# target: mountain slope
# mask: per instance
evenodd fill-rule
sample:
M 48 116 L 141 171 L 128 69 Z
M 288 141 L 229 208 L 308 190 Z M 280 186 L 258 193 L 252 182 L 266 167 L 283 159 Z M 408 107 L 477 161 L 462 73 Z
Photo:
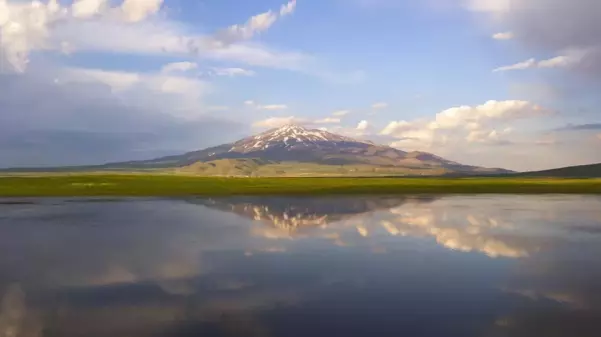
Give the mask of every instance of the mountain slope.
M 317 171 L 325 171 L 328 175 L 336 173 L 343 175 L 353 172 L 374 172 L 378 171 L 391 174 L 436 175 L 451 173 L 486 173 L 493 174 L 510 172 L 502 169 L 487 169 L 464 165 L 424 152 L 407 152 L 387 146 L 377 145 L 371 142 L 351 138 L 320 130 L 314 130 L 295 125 L 285 125 L 285 126 L 243 139 L 236 142 L 176 156 L 165 157 L 152 160 L 107 164 L 103 168 L 133 168 L 137 169 L 152 168 L 178 168 L 181 172 L 209 175 L 249 175 L 262 169 L 261 175 L 283 175 L 282 165 L 289 167 L 286 163 L 302 163 L 297 168 L 304 166 L 307 175 L 318 165 L 323 166 Z
M 553 177 L 582 177 L 584 178 L 601 177 L 601 163 L 597 164 L 585 165 L 560 168 L 556 169 L 524 173 L 519 175 L 528 176 Z

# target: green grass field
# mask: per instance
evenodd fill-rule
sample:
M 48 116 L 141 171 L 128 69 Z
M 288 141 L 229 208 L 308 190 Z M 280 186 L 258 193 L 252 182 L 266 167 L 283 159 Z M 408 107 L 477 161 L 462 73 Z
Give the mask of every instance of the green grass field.
M 216 196 L 239 195 L 313 195 L 336 194 L 415 194 L 426 193 L 437 194 L 450 193 L 454 194 L 505 193 L 519 194 L 560 193 L 601 194 L 601 179 L 504 178 L 210 178 L 172 175 L 130 174 L 90 174 L 68 175 L 55 174 L 39 176 L 12 176 L 0 177 L 0 197 L 83 196 Z

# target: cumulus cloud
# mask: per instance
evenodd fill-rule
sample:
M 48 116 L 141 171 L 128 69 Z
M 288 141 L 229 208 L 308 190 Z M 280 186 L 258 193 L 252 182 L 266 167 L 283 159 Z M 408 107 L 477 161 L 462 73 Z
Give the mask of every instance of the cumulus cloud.
M 432 117 L 406 121 L 392 121 L 380 131 L 381 137 L 385 137 L 391 146 L 407 151 L 412 150 L 429 152 L 460 163 L 481 166 L 506 168 L 520 171 L 539 170 L 555 167 L 589 164 L 601 161 L 601 153 L 591 141 L 595 134 L 595 124 L 568 126 L 572 128 L 583 128 L 583 130 L 551 130 L 542 126 L 557 116 L 556 112 L 542 107 L 532 102 L 512 100 L 514 101 L 490 101 L 482 105 L 457 107 L 442 111 Z
M 478 106 L 462 106 L 450 108 L 440 112 L 433 117 L 411 121 L 393 121 L 380 131 L 381 135 L 397 139 L 390 145 L 407 150 L 418 150 L 439 152 L 449 146 L 460 147 L 459 144 L 476 143 L 495 145 L 509 144 L 513 141 L 509 136 L 514 131 L 513 127 L 518 121 L 533 118 L 546 116 L 551 112 L 529 101 L 490 101 Z
M 369 124 L 368 121 L 364 120 L 363 120 L 359 122 L 356 128 L 356 129 L 360 131 L 364 131 L 368 129 L 369 128 Z
M 145 19 L 149 16 L 157 13 L 160 9 L 164 1 L 165 0 L 124 0 L 121 6 L 122 11 L 126 20 L 130 22 L 136 22 L 141 21 Z
M 79 18 L 86 18 L 91 17 L 95 15 L 100 14 L 101 11 L 106 8 L 107 4 L 107 0 L 75 0 L 72 5 L 71 10 L 74 17 Z
M 466 138 L 467 142 L 490 143 L 497 144 L 503 141 L 502 140 L 501 137 L 510 134 L 513 130 L 510 126 L 502 130 L 494 130 L 490 131 L 486 130 L 478 130 L 470 131 Z M 509 140 L 504 141 L 509 143 Z

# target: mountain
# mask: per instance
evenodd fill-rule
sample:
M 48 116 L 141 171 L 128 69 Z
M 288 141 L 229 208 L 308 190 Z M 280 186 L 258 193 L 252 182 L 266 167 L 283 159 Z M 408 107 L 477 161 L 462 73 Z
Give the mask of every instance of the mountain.
M 510 172 L 502 169 L 488 169 L 460 164 L 425 152 L 407 152 L 387 146 L 377 145 L 372 142 L 350 138 L 322 130 L 310 129 L 296 125 L 287 125 L 231 143 L 179 155 L 144 161 L 134 161 L 108 164 L 97 167 L 104 169 L 147 169 L 174 168 L 181 173 L 212 175 L 298 176 L 303 175 L 433 175 L 456 174 L 497 174 Z
M 555 177 L 571 177 L 586 178 L 601 177 L 601 163 L 597 164 L 586 165 L 567 167 L 549 170 L 530 172 L 519 174 L 522 176 Z

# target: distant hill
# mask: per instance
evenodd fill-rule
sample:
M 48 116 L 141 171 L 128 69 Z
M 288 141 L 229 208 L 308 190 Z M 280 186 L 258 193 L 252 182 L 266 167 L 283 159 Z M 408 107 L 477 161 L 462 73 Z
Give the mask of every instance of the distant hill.
M 527 176 L 550 177 L 571 177 L 586 178 L 601 177 L 601 163 L 597 164 L 585 165 L 561 168 L 549 170 L 522 173 L 521 176 Z
M 355 139 L 316 129 L 309 129 L 296 125 L 286 125 L 235 142 L 188 153 L 149 160 L 123 162 L 94 166 L 47 169 L 22 169 L 17 171 L 25 172 L 56 171 L 78 171 L 111 170 L 130 171 L 165 170 L 188 174 L 208 176 L 425 176 L 450 175 L 491 175 L 511 173 L 511 171 L 495 168 L 485 168 L 460 164 L 429 153 L 416 151 L 407 152 L 388 146 L 375 144 L 369 141 Z

